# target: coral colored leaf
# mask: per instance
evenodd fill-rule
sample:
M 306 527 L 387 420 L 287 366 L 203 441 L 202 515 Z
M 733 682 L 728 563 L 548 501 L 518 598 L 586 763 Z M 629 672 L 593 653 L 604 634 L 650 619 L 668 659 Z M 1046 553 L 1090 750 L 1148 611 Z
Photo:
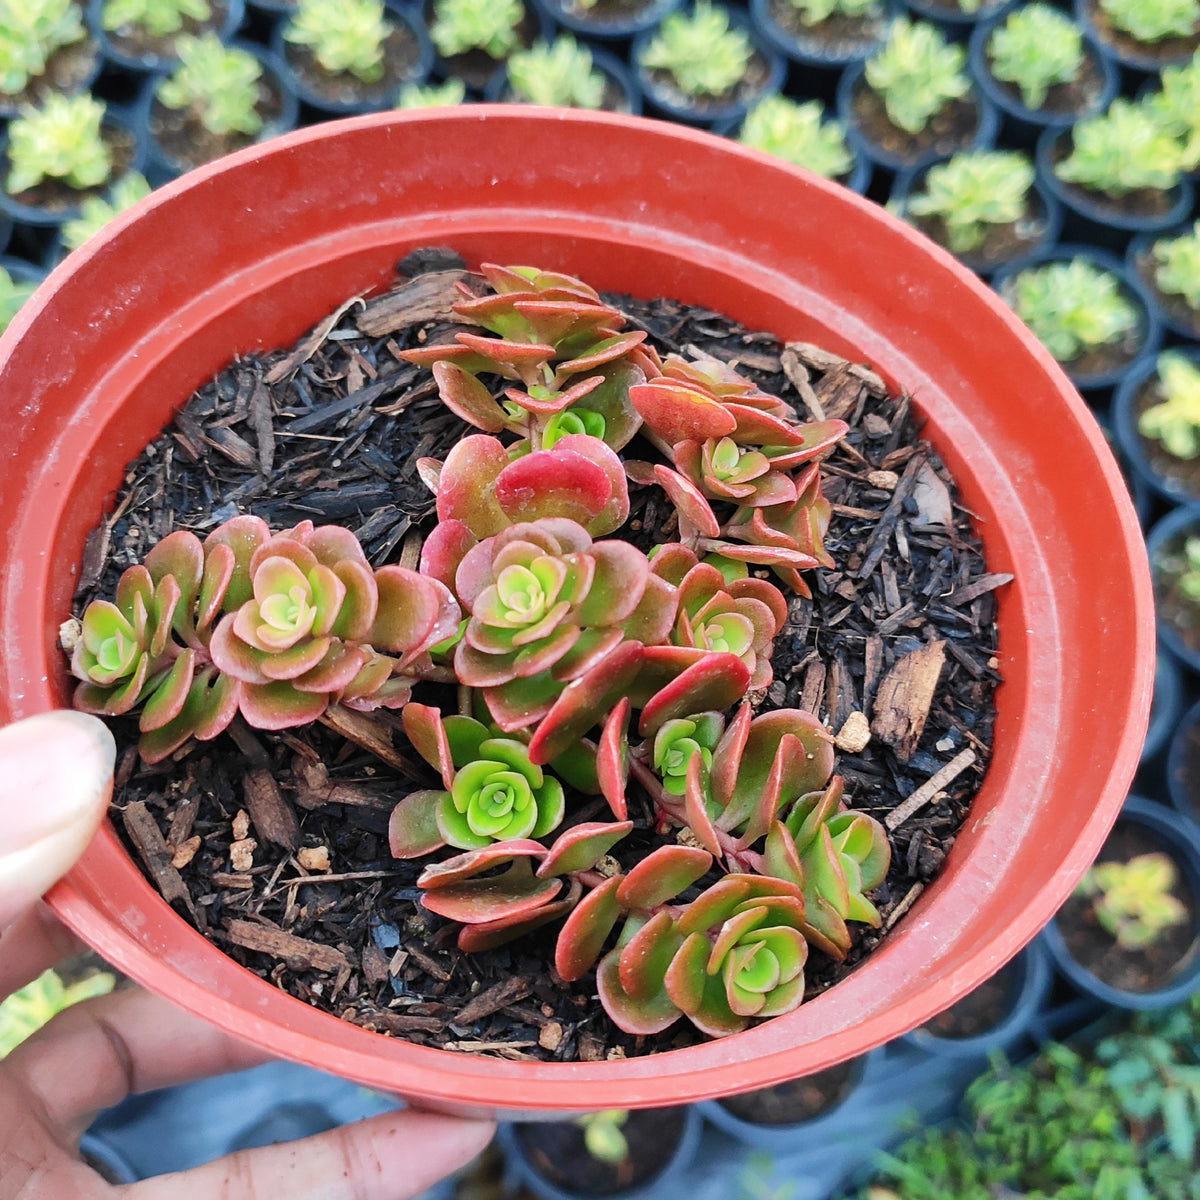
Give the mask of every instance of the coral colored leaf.
M 300 692 L 286 680 L 263 685 L 248 683 L 242 686 L 238 706 L 243 717 L 251 727 L 264 730 L 279 730 L 307 724 L 318 719 L 328 707 L 329 698 L 328 694 Z
M 650 737 L 668 720 L 707 710 L 724 710 L 744 696 L 749 686 L 750 672 L 745 663 L 732 653 L 701 652 L 701 656 L 659 689 L 643 707 L 639 723 L 639 734 L 644 737 Z M 645 653 L 647 668 L 671 660 L 667 652 L 676 649 L 672 647 L 647 647 Z
M 635 1002 L 647 1002 L 662 992 L 665 973 L 684 938 L 679 934 L 669 913 L 660 909 L 620 948 L 618 959 L 618 976 L 623 992 Z
M 555 950 L 555 969 L 563 980 L 571 982 L 579 979 L 596 963 L 604 944 L 620 916 L 622 909 L 616 898 L 616 891 L 624 876 L 617 875 L 605 880 L 584 896 L 567 919 L 559 933 Z
M 528 858 L 542 860 L 548 851 L 539 842 L 523 839 L 491 844 L 484 848 L 463 853 L 425 867 L 417 882 L 419 888 L 433 890 L 454 885 L 482 874 L 496 867 L 519 858 Z
M 628 390 L 630 386 L 644 381 L 645 373 L 628 358 L 606 364 L 600 376 L 601 382 L 589 393 L 585 408 L 599 414 L 604 421 L 603 441 L 614 450 L 619 451 L 632 439 L 642 425 L 642 419 L 629 401 Z
M 815 557 L 803 551 L 783 546 L 755 545 L 746 545 L 723 542 L 714 542 L 704 548 L 708 550 L 713 550 L 730 559 L 751 564 L 779 568 L 810 569 L 821 565 Z
M 192 533 L 185 531 L 175 531 L 155 545 L 146 556 L 144 563 L 156 587 L 167 574 L 175 579 L 182 595 L 190 606 L 197 596 L 204 570 L 204 550 L 198 538 Z
M 291 682 L 299 691 L 328 693 L 339 692 L 348 687 L 358 678 L 361 671 L 368 661 L 368 650 L 358 646 L 349 646 L 334 640 L 320 661 L 311 669 L 300 676 L 292 678 Z
M 492 437 L 484 435 L 470 435 L 454 445 L 442 466 L 437 491 L 437 513 L 439 521 L 454 520 L 462 522 L 475 537 L 482 540 L 500 532 L 512 523 L 495 498 L 495 480 L 509 463 L 509 457 L 501 443 Z
M 795 845 L 785 826 L 777 820 L 768 831 L 763 856 L 763 873 L 781 880 L 785 880 L 802 888 L 804 884 L 804 872 Z
M 727 436 L 736 430 L 736 420 L 720 401 L 683 383 L 660 379 L 629 387 L 630 400 L 652 432 L 670 447 L 689 439 L 699 441 Z
M 483 699 L 493 721 L 505 734 L 527 729 L 549 713 L 562 691 L 562 685 L 550 676 L 545 674 L 529 678 L 512 680 L 498 685 L 483 688 Z M 460 666 L 462 661 L 461 648 L 454 662 L 461 682 L 465 677 Z
M 413 702 L 405 706 L 401 714 L 401 720 L 405 735 L 413 747 L 429 765 L 439 772 L 445 788 L 449 789 L 453 783 L 454 771 L 451 750 L 440 712 L 436 708 Z
M 634 546 L 626 542 L 615 539 L 596 543 L 591 550 L 591 556 L 595 563 L 595 573 L 587 596 L 576 611 L 575 618 L 582 626 L 616 625 L 632 615 L 642 598 L 650 571 L 645 555 Z
M 196 628 L 202 635 L 206 634 L 217 618 L 225 599 L 236 568 L 236 561 L 232 548 L 224 543 L 216 543 L 206 551 L 196 610 Z
M 563 438 L 552 450 L 534 452 L 509 463 L 496 477 L 494 486 L 495 500 L 511 523 L 532 521 L 545 517 L 567 518 L 585 526 L 602 511 L 613 495 L 612 483 L 607 473 L 592 460 L 562 445 L 569 439 Z
M 148 647 L 151 657 L 156 660 L 164 654 L 170 641 L 172 628 L 178 618 L 178 614 L 181 607 L 182 593 L 179 584 L 173 576 L 167 575 L 162 578 L 156 586 L 152 604 L 153 635 Z M 190 620 L 190 614 L 185 614 L 186 619 Z
M 430 790 L 424 790 L 411 793 L 400 801 L 392 811 L 388 827 L 389 847 L 394 858 L 401 859 L 410 859 L 424 856 L 442 847 L 445 843 L 438 826 L 436 817 L 438 806 L 445 792 Z
M 539 878 L 588 870 L 595 866 L 612 847 L 633 829 L 632 821 L 617 822 L 591 822 L 575 825 L 558 836 L 537 871 Z
M 233 551 L 235 563 L 233 572 L 226 591 L 224 604 L 227 611 L 233 611 L 253 596 L 250 571 L 251 560 L 259 548 L 270 539 L 270 531 L 264 520 L 254 516 L 242 515 L 225 522 L 206 537 L 203 548 L 207 554 L 215 544 L 227 545 Z
M 630 711 L 629 697 L 622 697 L 605 720 L 597 748 L 596 761 L 596 772 L 598 784 L 614 815 L 619 822 L 627 819 L 627 806 L 625 792 L 629 769 L 627 735 Z
M 126 713 L 137 703 L 145 684 L 149 666 L 148 655 L 141 653 L 133 673 L 117 688 L 101 686 L 88 682 L 79 683 L 73 695 L 73 706 L 82 711 L 99 715 L 116 716 Z
M 689 828 L 704 848 L 718 858 L 724 857 L 717 833 L 707 809 L 705 789 L 701 774 L 703 761 L 699 754 L 693 754 L 688 762 L 684 789 L 685 817 Z
M 348 557 L 339 561 L 330 568 L 345 589 L 341 603 L 329 632 L 335 637 L 354 642 L 368 640 L 378 609 L 378 588 L 374 573 L 366 560 Z
M 673 542 L 656 546 L 649 555 L 652 572 L 670 584 L 677 588 L 699 560 L 693 550 L 679 543 Z
M 636 1001 L 625 993 L 619 978 L 618 951 L 611 951 L 599 964 L 596 977 L 598 994 L 605 1011 L 619 1028 L 632 1035 L 649 1035 L 659 1033 L 670 1027 L 682 1014 L 664 990 L 648 1000 Z
M 458 568 L 467 552 L 477 544 L 477 539 L 460 520 L 441 520 L 425 540 L 422 546 L 419 568 L 421 574 L 437 580 L 453 592 Z
M 473 349 L 458 342 L 435 342 L 426 345 L 402 351 L 400 357 L 406 361 L 415 365 L 432 367 L 435 363 L 444 361 L 456 363 L 467 370 L 485 370 L 490 368 L 487 360 Z
M 657 576 L 652 574 L 647 578 L 641 600 L 635 610 L 625 622 L 623 628 L 626 638 L 651 646 L 665 642 L 669 637 L 676 618 L 677 602 L 674 586 Z
M 535 879 L 528 858 L 519 858 L 501 875 L 473 879 L 427 891 L 422 897 L 424 907 L 448 919 L 470 924 L 494 921 L 509 917 L 530 915 L 550 901 L 562 890 L 563 882 L 560 878 Z
M 627 639 L 621 628 L 583 630 L 573 645 L 552 667 L 553 679 L 565 684 L 584 675 Z
M 806 897 L 806 920 L 802 931 L 809 944 L 837 961 L 844 961 L 851 944 L 850 934 L 844 920 L 824 896 L 810 892 Z
M 779 589 L 766 580 L 750 577 L 727 582 L 724 586 L 729 595 L 736 600 L 753 599 L 762 604 L 771 614 L 772 622 L 771 637 L 777 635 L 787 620 L 788 612 L 787 600 Z
M 531 916 L 515 915 L 491 921 L 463 926 L 458 935 L 457 946 L 466 953 L 475 953 L 502 945 L 571 912 L 575 907 L 582 889 L 578 882 L 572 881 L 572 885 L 566 897 L 544 904 Z
M 139 728 L 142 732 L 149 732 L 160 728 L 179 715 L 183 708 L 192 684 L 196 658 L 195 651 L 189 648 L 177 657 L 170 670 L 147 700 L 140 717 Z
M 241 686 L 227 677 L 217 675 L 211 686 L 215 673 L 211 667 L 205 667 L 194 676 L 182 709 L 174 718 L 159 728 L 143 734 L 139 740 L 139 753 L 147 764 L 152 765 L 163 760 L 194 736 L 200 740 L 209 740 L 225 729 L 237 711 L 236 706 Z
M 698 848 L 679 845 L 664 845 L 647 855 L 629 872 L 618 894 L 618 899 L 624 907 L 632 909 L 649 909 L 665 903 L 702 877 L 712 867 L 713 857 L 706 851 Z
M 696 486 L 682 474 L 658 463 L 654 468 L 655 481 L 659 483 L 680 515 L 681 521 L 686 521 L 701 537 L 714 538 L 718 536 L 720 529 L 719 523 L 708 501 Z
M 441 606 L 441 597 L 433 582 L 415 571 L 395 565 L 380 567 L 374 574 L 378 591 L 378 606 L 373 626 L 367 639 L 375 649 L 404 656 L 411 651 L 428 647 Z
M 680 931 L 686 936 L 695 933 L 702 933 L 712 927 L 720 925 L 735 912 L 739 904 L 755 895 L 761 888 L 756 888 L 756 877 L 744 874 L 733 874 L 725 876 L 707 889 L 690 904 L 679 920 Z M 706 948 L 704 964 L 706 969 L 708 952 Z M 798 896 L 800 889 L 793 889 Z
M 519 371 L 523 368 L 535 367 L 550 360 L 554 354 L 554 347 L 544 343 L 527 343 L 494 338 L 488 338 L 475 334 L 461 332 L 456 334 L 457 341 L 495 364 L 511 367 Z
M 488 390 L 475 376 L 454 363 L 441 360 L 434 364 L 432 369 L 441 400 L 450 410 L 469 424 L 490 433 L 502 432 L 508 425 L 507 415 Z
M 285 680 L 293 681 L 312 671 L 321 663 L 332 644 L 330 638 L 315 638 L 310 640 L 302 641 L 288 649 L 264 655 L 260 665 L 263 674 L 269 682 Z

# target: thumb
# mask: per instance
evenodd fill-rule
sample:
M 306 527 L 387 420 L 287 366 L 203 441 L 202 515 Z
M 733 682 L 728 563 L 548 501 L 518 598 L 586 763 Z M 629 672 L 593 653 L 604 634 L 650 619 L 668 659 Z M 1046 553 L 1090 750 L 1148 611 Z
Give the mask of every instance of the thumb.
M 0 929 L 4 928 L 69 870 L 87 846 L 106 811 L 112 788 L 115 746 L 111 733 L 98 718 L 64 709 L 38 715 L 0 729 Z

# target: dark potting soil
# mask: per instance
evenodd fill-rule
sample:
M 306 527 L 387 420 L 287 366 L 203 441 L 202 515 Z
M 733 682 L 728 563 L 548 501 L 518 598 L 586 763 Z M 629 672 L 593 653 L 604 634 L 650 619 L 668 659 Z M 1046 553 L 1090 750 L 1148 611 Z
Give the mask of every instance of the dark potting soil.
M 1182 295 L 1164 292 L 1158 285 L 1156 277 L 1157 265 L 1152 249 L 1148 248 L 1142 252 L 1134 255 L 1132 264 L 1138 276 L 1152 292 L 1165 314 L 1172 320 L 1191 330 L 1191 336 L 1200 341 L 1200 309 L 1193 308 Z
M 572 1121 L 526 1123 L 515 1126 L 517 1139 L 529 1162 L 541 1176 L 554 1186 L 580 1195 L 605 1196 L 649 1185 L 669 1164 L 683 1135 L 686 1117 L 686 1107 L 631 1110 L 621 1128 L 628 1146 L 628 1156 L 619 1162 L 612 1163 L 593 1157 L 586 1148 L 583 1127 Z
M 33 187 L 13 196 L 14 200 L 23 205 L 50 213 L 61 213 L 77 207 L 83 200 L 93 196 L 101 196 L 128 171 L 135 157 L 137 147 L 134 135 L 122 126 L 106 125 L 101 128 L 101 135 L 110 152 L 112 166 L 108 179 L 101 184 L 87 188 L 75 188 L 60 179 L 45 179 Z M 5 152 L 5 174 L 8 160 Z
M 573 0 L 551 0 L 550 7 L 576 19 L 586 20 L 589 24 L 599 27 L 606 25 L 625 24 L 639 17 L 649 9 L 658 0 L 596 0 L 589 6 L 577 3 Z
M 1191 35 L 1166 37 L 1151 43 L 1140 41 L 1115 26 L 1096 0 L 1085 0 L 1084 9 L 1087 21 L 1091 25 L 1100 41 L 1116 55 L 1157 59 L 1161 65 L 1184 61 L 1200 47 L 1200 20 Z
M 376 82 L 365 82 L 349 71 L 330 73 L 320 66 L 310 48 L 283 41 L 283 51 L 286 61 L 302 88 L 319 100 L 342 105 L 375 104 L 385 106 L 394 102 L 399 91 L 404 85 L 416 79 L 420 62 L 420 48 L 416 38 L 406 23 L 390 21 L 391 29 L 383 45 L 384 69 L 382 77 Z
M 770 76 L 770 64 L 764 55 L 755 51 L 736 85 L 719 95 L 693 95 L 679 87 L 671 73 L 660 69 L 648 69 L 639 65 L 638 72 L 650 101 L 662 100 L 680 109 L 688 110 L 702 120 L 706 115 L 733 105 L 749 105 L 759 98 Z
M 157 98 L 152 101 L 148 122 L 148 131 L 167 160 L 182 165 L 185 170 L 199 166 L 252 144 L 257 136 L 238 131 L 216 134 L 206 128 L 198 113 L 191 108 L 173 109 L 165 106 Z M 272 73 L 264 70 L 257 83 L 258 94 L 255 109 L 267 130 L 280 119 L 284 109 L 284 92 Z
M 1176 764 L 1172 779 L 1169 782 L 1174 798 L 1182 797 L 1186 806 L 1185 815 L 1200 824 L 1200 724 L 1189 723 L 1182 733 L 1183 754 L 1180 761 Z
M 1038 245 L 1046 230 L 1047 220 L 1046 207 L 1040 195 L 1031 188 L 1026 194 L 1022 215 L 1014 222 L 987 225 L 983 242 L 973 250 L 961 252 L 960 256 L 966 264 L 978 269 L 989 270 L 1020 258 L 1029 253 Z M 940 245 L 949 249 L 949 235 L 945 221 L 938 215 L 918 216 L 906 211 L 906 219 Z
M 1056 925 L 1071 956 L 1100 980 L 1123 991 L 1145 993 L 1164 988 L 1200 951 L 1200 944 L 1197 906 L 1200 897 L 1195 896 L 1181 875 L 1172 892 L 1187 908 L 1187 918 L 1183 923 L 1167 928 L 1150 946 L 1134 949 L 1123 949 L 1096 920 L 1090 898 L 1071 896 L 1055 917 Z M 1143 826 L 1118 820 L 1096 861 L 1126 861 L 1144 853 L 1163 852 L 1175 859 L 1172 844 Z
M 741 1120 L 764 1126 L 790 1125 L 814 1119 L 841 1102 L 855 1086 L 860 1067 L 856 1059 L 793 1081 L 724 1098 L 719 1101 L 722 1107 Z
M 1010 1010 L 1019 980 L 1020 967 L 1011 961 L 996 973 L 954 1004 L 924 1024 L 921 1028 L 936 1037 L 944 1039 L 963 1039 L 981 1036 L 1000 1024 Z
M 122 748 L 113 807 L 114 824 L 168 902 L 234 959 L 295 997 L 371 1029 L 450 1049 L 555 1061 L 632 1056 L 701 1041 L 686 1021 L 654 1038 L 634 1038 L 615 1028 L 596 1002 L 593 976 L 566 985 L 550 968 L 555 931 L 548 928 L 487 953 L 466 955 L 455 946 L 456 927 L 421 907 L 416 882 L 425 862 L 397 862 L 388 855 L 387 818 L 401 797 L 436 780 L 399 732 L 398 712 L 357 715 L 337 707 L 320 723 L 271 735 L 241 726 L 152 768 L 138 763 L 135 720 L 115 721 Z M 837 734 L 852 713 L 867 714 L 878 731 L 862 751 L 838 757 L 850 804 L 882 819 L 941 770 L 940 788 L 924 788 L 911 815 L 893 817 L 891 870 L 874 896 L 885 922 L 879 931 L 858 924 L 844 965 L 813 953 L 807 971 L 810 997 L 832 985 L 878 943 L 941 868 L 989 760 L 996 667 L 994 590 L 1011 577 L 988 572 L 970 522 L 907 397 L 891 397 L 876 374 L 812 347 L 745 330 L 717 312 L 618 297 L 631 326 L 648 330 L 662 352 L 695 348 L 726 360 L 808 416 L 844 417 L 852 429 L 822 468 L 834 514 L 825 544 L 838 566 L 810 573 L 813 599 L 793 598 L 773 656 L 775 675 L 765 702 L 813 711 Z M 76 611 L 96 595 L 110 595 L 119 573 L 175 527 L 204 533 L 239 512 L 254 512 L 278 530 L 304 519 L 342 523 L 356 532 L 372 562 L 416 565 L 422 536 L 431 528 L 435 502 L 416 474 L 417 458 L 443 455 L 468 429 L 439 403 L 431 373 L 399 360 L 401 348 L 452 334 L 455 269 L 423 275 L 398 293 L 347 305 L 291 350 L 237 360 L 193 396 L 159 438 L 128 468 L 114 514 L 96 529 L 84 553 Z M 657 488 L 636 488 L 628 531 L 647 545 L 672 535 L 674 512 Z M 658 842 L 648 797 L 635 785 L 628 792 L 635 830 L 613 850 L 624 870 Z M 602 820 L 603 799 L 578 797 L 567 802 L 572 821 Z
M 81 90 L 93 72 L 99 53 L 99 46 L 92 38 L 85 38 L 59 49 L 47 59 L 45 69 L 41 74 L 30 78 L 26 87 L 19 92 L 4 94 L 0 100 L 5 111 L 15 112 L 25 104 L 39 106 L 51 92 L 70 96 Z
M 853 90 L 851 98 L 851 113 L 858 130 L 869 143 L 908 164 L 915 163 L 933 151 L 939 157 L 948 156 L 969 146 L 977 131 L 980 117 L 978 105 L 970 94 L 952 101 L 932 117 L 926 127 L 917 133 L 911 133 L 894 125 L 888 116 L 883 98 L 861 79 Z
M 1138 440 L 1144 455 L 1152 471 L 1162 478 L 1176 483 L 1184 489 L 1189 499 L 1200 500 L 1200 457 L 1189 460 L 1180 458 L 1168 452 L 1162 443 L 1138 433 Z M 1133 404 L 1134 422 L 1135 426 L 1142 413 L 1164 400 L 1158 381 L 1157 374 L 1152 374 L 1139 388 Z
M 1075 78 L 1067 82 L 1052 84 L 1047 90 L 1045 98 L 1036 111 L 1057 115 L 1072 114 L 1077 116 L 1094 111 L 1104 86 L 1104 76 L 1099 63 L 1098 53 L 1086 41 L 1083 46 L 1083 59 L 1078 73 Z M 1016 103 L 1025 104 L 1020 88 L 1014 83 L 999 79 L 992 74 L 993 82 Z M 988 67 L 992 60 L 988 55 Z
M 210 11 L 209 16 L 201 21 L 184 14 L 181 28 L 173 33 L 161 36 L 153 36 L 144 29 L 135 25 L 124 26 L 106 33 L 113 48 L 127 57 L 137 59 L 151 56 L 162 59 L 172 59 L 176 58 L 175 43 L 181 35 L 199 36 L 211 31 L 219 32 L 225 24 L 229 9 L 228 0 L 208 0 Z
M 856 17 L 836 12 L 815 24 L 806 24 L 801 20 L 798 9 L 788 0 L 769 0 L 768 13 L 771 20 L 805 52 L 834 59 L 850 55 L 881 40 L 886 31 L 889 16 L 882 3 L 877 13 Z

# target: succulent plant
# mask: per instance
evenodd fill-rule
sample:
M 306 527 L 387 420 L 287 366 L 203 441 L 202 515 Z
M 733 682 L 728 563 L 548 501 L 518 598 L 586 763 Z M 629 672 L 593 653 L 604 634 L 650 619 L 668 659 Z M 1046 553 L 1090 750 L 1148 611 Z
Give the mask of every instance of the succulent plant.
M 155 98 L 167 108 L 191 110 L 205 128 L 216 136 L 238 133 L 254 136 L 262 129 L 263 121 L 257 109 L 262 68 L 253 55 L 237 47 L 226 47 L 215 33 L 210 32 L 201 37 L 181 36 L 174 46 L 181 64 L 155 88 Z
M 68 251 L 76 249 L 97 233 L 115 216 L 150 194 L 151 189 L 148 182 L 140 172 L 128 171 L 113 183 L 106 196 L 87 196 L 81 201 L 79 215 L 63 223 L 60 232 L 60 240 Z
M 1136 425 L 1140 434 L 1162 444 L 1167 453 L 1177 458 L 1190 460 L 1200 456 L 1200 371 L 1192 361 L 1178 353 L 1166 352 L 1159 356 L 1157 363 L 1157 391 L 1165 398 L 1141 412 Z
M 209 19 L 212 10 L 206 0 L 105 0 L 101 10 L 101 25 L 108 32 L 119 32 L 131 27 L 143 30 L 152 37 L 160 38 L 182 30 L 186 18 L 201 22 Z
M 933 165 L 926 174 L 924 190 L 910 194 L 906 202 L 908 211 L 915 216 L 936 216 L 944 223 L 947 236 L 947 248 L 959 255 L 978 249 L 984 243 L 990 226 L 1016 223 L 1025 213 L 1028 193 L 1033 184 L 1036 171 L 1027 156 L 1017 151 L 974 151 L 956 154 L 946 162 Z
M 1191 231 L 1178 237 L 1160 239 L 1153 244 L 1152 251 L 1155 264 L 1155 284 L 1164 294 L 1181 296 L 1191 308 L 1200 311 L 1200 222 L 1196 222 Z
M 798 103 L 776 93 L 759 101 L 747 112 L 738 134 L 738 142 L 806 168 L 826 178 L 838 179 L 848 175 L 854 164 L 854 158 L 846 143 L 844 128 L 836 119 L 826 119 L 824 107 L 816 100 Z
M 1183 167 L 1183 148 L 1162 127 L 1146 102 L 1136 103 L 1119 98 L 1113 101 L 1106 113 L 1077 123 L 1072 130 L 1072 150 L 1068 156 L 1053 167 L 1056 177 L 1118 198 L 1136 189 L 1170 189 L 1178 183 Z
M 495 59 L 503 59 L 519 45 L 518 28 L 525 15 L 522 0 L 435 0 L 429 32 L 437 51 L 445 58 L 478 49 Z
M 1145 102 L 1152 114 L 1166 132 L 1181 143 L 1182 165 L 1184 170 L 1193 171 L 1200 165 L 1200 51 L 1196 52 L 1188 63 L 1163 69 L 1160 76 L 1160 90 L 1149 95 Z
M 629 1118 L 629 1110 L 612 1109 L 585 1114 L 573 1120 L 583 1130 L 584 1144 L 590 1156 L 599 1161 L 616 1164 L 622 1162 L 629 1157 L 629 1144 L 622 1129 Z
M 754 53 L 750 39 L 743 30 L 730 26 L 728 12 L 706 0 L 696 0 L 690 12 L 674 12 L 664 18 L 657 31 L 640 53 L 638 64 L 643 70 L 666 72 L 682 92 L 691 97 L 721 96 L 735 88 L 745 73 Z
M 930 23 L 898 17 L 892 22 L 886 43 L 865 61 L 866 84 L 882 98 L 889 119 L 895 126 L 911 134 L 921 133 L 933 118 L 953 101 L 970 92 L 970 82 L 965 72 L 966 54 L 961 46 L 947 42 L 940 30 Z
M 9 0 L 0 11 L 0 93 L 11 96 L 21 93 L 31 81 L 44 73 L 49 59 L 62 48 L 82 40 L 86 35 L 80 7 L 71 0 Z
M 67 985 L 54 969 L 48 969 L 37 978 L 0 1001 L 0 1059 L 4 1058 L 21 1043 L 65 1009 L 79 1002 L 109 993 L 114 987 L 117 979 L 109 972 L 96 972 Z
M 1153 945 L 1166 930 L 1187 920 L 1187 909 L 1172 891 L 1177 881 L 1178 871 L 1172 859 L 1162 851 L 1137 855 L 1126 861 L 1099 862 L 1089 868 L 1076 888 L 1075 895 L 1093 899 L 1093 908 L 1097 921 L 1123 948 L 1136 950 Z
M 0 333 L 7 327 L 20 308 L 36 290 L 37 281 L 15 280 L 8 271 L 0 266 Z
M 1058 361 L 1069 362 L 1090 348 L 1113 343 L 1137 326 L 1137 309 L 1122 293 L 1119 276 L 1079 258 L 1024 269 L 1015 275 L 1004 289 L 1004 295 L 1017 314 L 1032 330 Z
M 384 47 L 393 26 L 386 16 L 382 0 L 299 0 L 296 10 L 285 25 L 282 36 L 286 42 L 307 48 L 322 69 L 332 75 L 349 74 L 369 85 L 383 79 L 385 67 Z
M 404 85 L 399 94 L 396 105 L 396 109 L 413 109 L 459 105 L 465 100 L 466 88 L 462 80 L 452 77 L 438 84 L 419 84 L 411 83 Z
M 1116 28 L 1125 32 L 1139 42 L 1153 43 L 1169 37 L 1186 37 L 1194 33 L 1200 25 L 1200 0 L 1099 0 L 1100 8 Z
M 51 92 L 39 107 L 23 106 L 18 117 L 10 123 L 8 154 L 10 167 L 5 186 L 10 195 L 18 195 L 47 179 L 61 180 L 71 187 L 83 190 L 108 181 L 112 167 L 112 157 L 100 131 L 106 106 L 86 93 L 70 97 Z
M 1026 107 L 1033 110 L 1041 107 L 1051 86 L 1074 81 L 1084 62 L 1082 32 L 1068 16 L 1048 3 L 1034 2 L 1016 8 L 993 31 L 985 44 L 989 71 L 996 79 L 1016 84 Z
M 827 20 L 832 16 L 859 17 L 873 15 L 882 11 L 880 0 L 789 0 L 789 4 L 805 25 L 815 25 Z
M 518 100 L 540 105 L 597 109 L 602 106 L 606 84 L 604 75 L 594 67 L 590 50 L 567 34 L 559 34 L 552 43 L 536 42 L 527 50 L 515 50 L 507 60 L 508 81 Z

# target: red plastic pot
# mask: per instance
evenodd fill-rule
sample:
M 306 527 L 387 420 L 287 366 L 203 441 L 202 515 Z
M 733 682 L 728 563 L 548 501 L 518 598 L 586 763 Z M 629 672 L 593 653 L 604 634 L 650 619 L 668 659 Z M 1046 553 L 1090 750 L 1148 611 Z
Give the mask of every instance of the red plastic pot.
M 1017 577 L 1001 594 L 995 755 L 985 784 L 940 877 L 860 970 L 792 1014 L 722 1041 L 626 1062 L 539 1064 L 501 1062 L 411 1046 L 345 1024 L 277 991 L 219 953 L 154 893 L 107 827 L 50 901 L 63 920 L 130 976 L 220 1026 L 295 1060 L 453 1110 L 574 1110 L 680 1103 L 768 1085 L 849 1059 L 923 1022 L 974 987 L 1020 949 L 1050 917 L 1100 847 L 1133 777 L 1148 714 L 1154 664 L 1154 619 L 1142 538 L 1121 477 L 1091 416 L 1056 365 L 1002 303 L 945 253 L 873 205 L 816 177 L 700 132 L 635 118 L 520 107 L 467 106 L 461 109 L 367 116 L 298 132 L 193 172 L 137 205 L 55 271 L 0 341 L 0 406 L 5 432 L 0 509 L 0 722 L 60 705 L 70 693 L 56 633 L 68 610 L 84 539 L 132 459 L 191 391 L 239 353 L 289 344 L 347 296 L 384 284 L 399 256 L 423 244 L 451 244 L 472 261 L 531 262 L 579 273 L 596 286 L 706 305 L 789 339 L 811 340 L 869 362 L 919 401 L 930 437 L 960 481 L 965 504 L 978 515 L 990 568 Z

